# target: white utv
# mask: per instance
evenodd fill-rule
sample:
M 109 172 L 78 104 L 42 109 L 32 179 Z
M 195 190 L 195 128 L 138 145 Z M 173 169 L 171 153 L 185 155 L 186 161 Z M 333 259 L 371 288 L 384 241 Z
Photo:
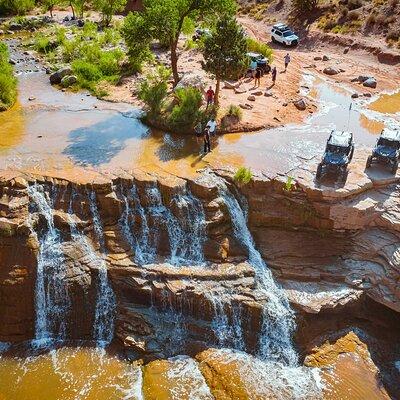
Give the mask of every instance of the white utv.
M 273 25 L 271 32 L 271 36 L 272 42 L 276 43 L 280 43 L 285 45 L 288 46 L 294 46 L 298 45 L 299 41 L 299 38 L 286 24 L 280 23 Z

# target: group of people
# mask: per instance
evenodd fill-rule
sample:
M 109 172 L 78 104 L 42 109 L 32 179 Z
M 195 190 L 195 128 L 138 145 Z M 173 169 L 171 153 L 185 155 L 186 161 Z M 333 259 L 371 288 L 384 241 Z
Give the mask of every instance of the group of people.
M 252 75 L 255 80 L 254 87 L 260 87 L 261 85 L 261 81 L 262 73 L 261 69 L 257 67 L 257 63 L 254 59 L 250 64 L 250 68 L 252 71 Z M 272 86 L 274 86 L 276 82 L 277 76 L 277 70 L 276 66 L 273 66 L 271 72 Z M 288 53 L 287 53 L 284 58 L 284 62 L 285 68 L 283 72 L 286 72 L 288 67 L 291 60 L 290 54 Z
M 211 152 L 211 138 L 216 135 L 217 124 L 213 116 L 208 122 L 204 130 L 201 121 L 196 125 L 195 130 L 196 136 L 198 141 L 203 137 L 204 147 L 204 154 Z M 255 87 L 260 87 L 261 83 L 262 72 L 260 68 L 257 67 L 257 62 L 253 59 L 249 68 L 253 71 L 253 76 L 255 80 Z M 210 106 L 214 104 L 215 98 L 215 93 L 211 86 L 210 86 L 206 93 L 206 99 L 207 105 L 206 110 Z M 277 70 L 276 66 L 273 66 L 271 72 L 272 85 L 276 85 L 275 84 L 277 76 Z M 286 72 L 288 67 L 291 60 L 289 52 L 284 56 L 284 62 L 285 68 L 283 72 Z

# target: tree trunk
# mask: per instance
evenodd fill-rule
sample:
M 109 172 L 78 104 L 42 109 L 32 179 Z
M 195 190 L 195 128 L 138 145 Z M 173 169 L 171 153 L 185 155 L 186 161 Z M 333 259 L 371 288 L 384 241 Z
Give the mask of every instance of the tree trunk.
M 50 17 L 53 18 L 53 7 L 50 7 L 49 11 L 50 13 Z
M 178 64 L 177 45 L 177 41 L 174 41 L 171 45 L 171 67 L 173 75 L 174 83 L 174 87 L 178 84 L 179 80 L 178 68 Z
M 214 102 L 217 107 L 219 105 L 219 101 L 220 85 L 220 79 L 217 78 L 215 93 L 215 95 Z
M 75 18 L 75 11 L 71 0 L 70 2 L 70 6 L 72 11 L 73 17 L 74 20 Z

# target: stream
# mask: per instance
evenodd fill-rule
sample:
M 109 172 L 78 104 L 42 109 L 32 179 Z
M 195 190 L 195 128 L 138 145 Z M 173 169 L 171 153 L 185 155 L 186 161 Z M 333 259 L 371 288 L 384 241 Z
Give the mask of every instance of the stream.
M 140 111 L 127 104 L 113 104 L 98 100 L 86 93 L 63 92 L 50 86 L 46 72 L 31 66 L 33 61 L 22 57 L 14 41 L 10 40 L 12 55 L 19 60 L 19 102 L 9 111 L 0 115 L 0 170 L 19 169 L 26 171 L 56 173 L 79 177 L 83 169 L 110 173 L 140 167 L 149 171 L 163 171 L 183 176 L 191 176 L 207 163 L 220 166 L 247 166 L 258 170 L 285 174 L 307 163 L 317 164 L 329 132 L 335 128 L 352 130 L 359 149 L 371 148 L 384 125 L 395 126 L 400 123 L 398 94 L 387 94 L 377 99 L 350 100 L 349 90 L 305 74 L 308 90 L 303 94 L 318 99 L 322 109 L 300 126 L 294 125 L 248 134 L 233 134 L 218 138 L 215 151 L 204 159 L 199 159 L 199 146 L 194 138 L 183 138 L 172 134 L 152 131 L 140 122 Z M 128 362 L 122 353 L 109 346 L 113 335 L 116 301 L 107 272 L 104 229 L 94 193 L 87 193 L 98 251 L 74 223 L 72 205 L 69 211 L 69 228 L 72 240 L 79 243 L 85 256 L 95 261 L 98 268 L 96 279 L 96 301 L 91 342 L 72 347 L 69 342 L 66 317 L 71 306 L 68 292 L 64 282 L 63 237 L 54 222 L 52 193 L 42 187 L 29 186 L 31 212 L 40 215 L 44 221 L 40 230 L 30 227 L 40 244 L 35 292 L 36 318 L 35 340 L 25 345 L 31 349 L 23 356 L 6 343 L 0 344 L 0 398 L 7 400 L 73 400 L 212 399 L 211 386 L 205 379 L 204 364 L 193 358 L 180 355 L 177 348 L 174 357 L 145 365 Z M 225 181 L 215 176 L 205 176 L 214 183 L 231 218 L 235 238 L 248 251 L 248 261 L 256 271 L 256 289 L 268 299 L 261 312 L 263 320 L 255 355 L 246 354 L 242 338 L 240 315 L 227 316 L 222 298 L 213 299 L 215 317 L 212 323 L 217 339 L 212 345 L 217 348 L 210 359 L 236 376 L 239 388 L 250 399 L 267 399 L 273 392 L 276 399 L 384 399 L 375 380 L 362 369 L 362 360 L 341 360 L 342 364 L 333 372 L 302 366 L 291 338 L 295 330 L 294 313 L 283 290 L 277 285 L 271 272 L 258 251 L 247 224 L 246 208 L 228 188 Z M 146 191 L 147 201 L 144 205 L 134 187 L 114 189 L 123 206 L 118 224 L 139 265 L 148 265 L 158 261 L 157 250 L 160 246 L 159 227 L 166 225 L 170 253 L 162 260 L 176 268 L 186 265 L 203 268 L 206 264 L 202 250 L 205 239 L 205 216 L 200 201 L 189 191 L 172 198 L 171 203 L 184 212 L 178 218 L 165 203 L 157 187 L 151 187 Z M 171 320 L 176 326 L 177 345 L 185 338 L 180 313 L 172 311 Z M 336 389 L 323 396 L 324 385 Z M 364 388 L 361 370 L 368 376 Z M 341 380 L 345 383 L 338 390 L 336 382 Z M 138 214 L 142 222 L 138 227 L 135 218 Z M 350 383 L 353 377 L 357 383 L 353 389 Z M 354 397 L 343 397 L 350 391 Z

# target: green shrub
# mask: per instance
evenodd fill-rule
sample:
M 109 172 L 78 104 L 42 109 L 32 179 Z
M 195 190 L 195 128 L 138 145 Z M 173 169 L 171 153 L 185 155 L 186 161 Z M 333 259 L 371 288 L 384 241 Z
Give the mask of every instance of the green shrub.
M 38 35 L 35 39 L 34 47 L 36 51 L 38 51 L 40 53 L 47 53 L 52 50 L 53 50 L 55 46 L 50 40 L 48 37 L 42 35 Z
M 72 68 L 74 72 L 81 81 L 97 82 L 101 80 L 103 76 L 99 67 L 96 65 L 87 61 L 81 60 L 75 60 L 72 64 Z
M 183 22 L 182 29 L 182 33 L 186 35 L 190 35 L 194 33 L 196 27 L 195 23 L 191 18 L 185 17 Z
M 252 38 L 247 38 L 247 48 L 248 52 L 253 52 L 262 54 L 265 57 L 271 62 L 273 61 L 273 52 L 271 48 L 267 45 Z
M 242 109 L 238 106 L 234 105 L 230 105 L 227 111 L 227 114 L 225 114 L 229 116 L 233 116 L 237 118 L 239 119 L 237 120 L 241 120 L 243 116 L 243 114 Z
M 140 84 L 139 90 L 138 97 L 146 104 L 149 115 L 153 117 L 157 115 L 161 110 L 164 104 L 165 99 L 167 95 L 168 88 L 168 84 L 167 82 L 171 74 L 170 70 L 163 66 L 159 66 L 154 74 L 150 74 L 145 78 L 147 79 Z
M 9 63 L 9 54 L 7 46 L 3 43 L 0 42 L 0 109 L 6 109 L 10 107 L 15 103 L 17 96 L 17 80 L 14 75 L 12 66 Z
M 286 184 L 285 182 L 284 190 L 288 192 L 292 191 L 295 185 L 294 178 L 290 176 L 288 176 L 287 179 Z
M 35 0 L 0 0 L 0 16 L 3 15 L 22 15 L 34 8 L 35 4 Z
M 178 104 L 174 106 L 170 115 L 169 120 L 172 126 L 179 128 L 188 128 L 193 126 L 198 121 L 201 116 L 200 108 L 202 103 L 202 95 L 200 91 L 196 88 L 190 87 L 185 88 L 176 89 L 175 94 Z
M 318 4 L 318 0 L 292 0 L 292 4 L 293 8 L 297 13 L 301 14 L 309 12 L 314 10 Z
M 234 176 L 234 179 L 237 183 L 242 184 L 247 184 L 251 181 L 252 177 L 252 173 L 250 169 L 243 166 L 237 170 L 237 171 Z

